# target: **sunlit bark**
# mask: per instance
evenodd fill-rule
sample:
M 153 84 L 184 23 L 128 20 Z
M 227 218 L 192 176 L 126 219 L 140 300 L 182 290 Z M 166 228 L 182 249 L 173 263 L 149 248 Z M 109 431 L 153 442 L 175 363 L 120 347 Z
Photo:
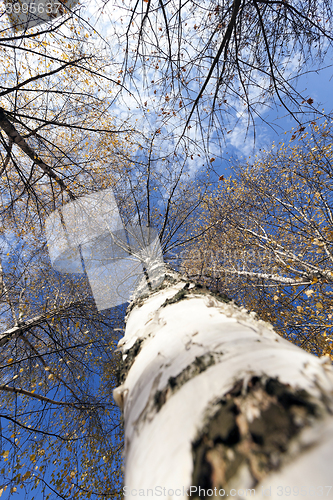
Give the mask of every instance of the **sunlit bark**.
M 169 272 L 161 289 L 144 298 L 137 298 L 130 306 L 125 334 L 118 345 L 123 357 L 118 380 L 122 383 L 114 392 L 115 401 L 123 408 L 125 423 L 125 498 L 131 498 L 150 489 L 151 498 L 159 498 L 159 488 L 166 488 L 166 498 L 187 498 L 186 489 L 192 486 L 192 497 L 196 497 L 195 488 L 224 488 L 228 495 L 230 489 L 255 488 L 258 497 L 261 487 L 272 488 L 272 498 L 279 498 L 276 486 L 305 487 L 306 496 L 311 496 L 310 487 L 330 485 L 333 436 L 332 402 L 333 374 L 328 358 L 320 359 L 302 350 L 278 336 L 269 324 L 257 319 L 254 314 L 238 307 L 231 301 Z

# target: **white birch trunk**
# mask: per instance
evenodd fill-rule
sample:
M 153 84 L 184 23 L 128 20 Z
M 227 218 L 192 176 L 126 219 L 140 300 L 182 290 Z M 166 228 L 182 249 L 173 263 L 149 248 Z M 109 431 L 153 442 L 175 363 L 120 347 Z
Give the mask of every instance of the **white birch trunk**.
M 120 387 L 114 390 L 115 401 L 123 408 L 125 425 L 125 498 L 183 499 L 189 497 L 191 485 L 192 498 L 199 498 L 199 486 L 206 489 L 206 497 L 201 490 L 201 498 L 210 498 L 212 489 L 216 498 L 224 496 L 239 498 L 269 496 L 277 499 L 286 498 L 291 486 L 291 496 L 333 498 L 333 488 L 328 491 L 333 482 L 333 434 L 332 401 L 333 375 L 330 360 L 316 358 L 278 336 L 269 324 L 256 319 L 255 315 L 218 296 L 185 281 L 170 272 L 162 288 L 145 298 L 135 300 L 128 315 L 125 335 L 118 345 L 123 357 Z

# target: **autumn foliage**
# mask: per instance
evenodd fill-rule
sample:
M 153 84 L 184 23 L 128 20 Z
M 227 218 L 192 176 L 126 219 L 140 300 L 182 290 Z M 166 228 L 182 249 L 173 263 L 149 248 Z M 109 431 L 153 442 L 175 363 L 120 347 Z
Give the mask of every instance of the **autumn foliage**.
M 333 340 L 332 322 L 333 310 L 333 224 L 332 203 L 333 177 L 332 124 L 326 123 L 311 124 L 306 131 L 295 133 L 287 144 L 274 145 L 270 151 L 260 156 L 253 164 L 237 165 L 233 176 L 219 183 L 219 189 L 207 199 L 206 226 L 207 231 L 189 252 L 183 256 L 183 266 L 188 273 L 203 280 L 208 284 L 228 294 L 251 310 L 257 311 L 261 317 L 273 323 L 276 331 L 286 338 L 314 354 L 332 356 Z

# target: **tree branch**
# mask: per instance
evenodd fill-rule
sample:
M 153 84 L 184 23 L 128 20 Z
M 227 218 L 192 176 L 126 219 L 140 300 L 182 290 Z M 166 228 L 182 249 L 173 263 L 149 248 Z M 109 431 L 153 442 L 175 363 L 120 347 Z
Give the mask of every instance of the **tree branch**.
M 51 167 L 46 164 L 41 160 L 36 152 L 29 146 L 25 140 L 15 128 L 12 124 L 7 118 L 4 112 L 3 108 L 0 108 L 0 126 L 11 140 L 31 159 L 51 178 L 55 180 L 62 190 L 67 192 L 70 197 L 73 201 L 76 198 L 72 192 L 62 179 L 59 178 L 57 174 L 53 171 Z

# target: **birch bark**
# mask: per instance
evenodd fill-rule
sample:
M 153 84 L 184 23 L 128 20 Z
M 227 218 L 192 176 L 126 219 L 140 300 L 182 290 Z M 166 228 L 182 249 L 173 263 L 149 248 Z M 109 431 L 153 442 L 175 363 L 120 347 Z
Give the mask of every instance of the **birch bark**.
M 278 499 L 289 494 L 309 498 L 316 496 L 333 496 L 332 480 L 333 438 L 332 398 L 333 394 L 333 372 L 329 360 L 317 358 L 278 336 L 269 324 L 257 319 L 254 314 L 242 309 L 221 295 L 214 294 L 194 283 L 189 282 L 170 271 L 161 287 L 148 296 L 134 299 L 129 309 L 125 334 L 118 345 L 122 358 L 119 374 L 120 386 L 114 390 L 114 399 L 124 411 L 125 433 L 125 498 L 138 497 L 176 499 L 193 498 L 267 496 Z

